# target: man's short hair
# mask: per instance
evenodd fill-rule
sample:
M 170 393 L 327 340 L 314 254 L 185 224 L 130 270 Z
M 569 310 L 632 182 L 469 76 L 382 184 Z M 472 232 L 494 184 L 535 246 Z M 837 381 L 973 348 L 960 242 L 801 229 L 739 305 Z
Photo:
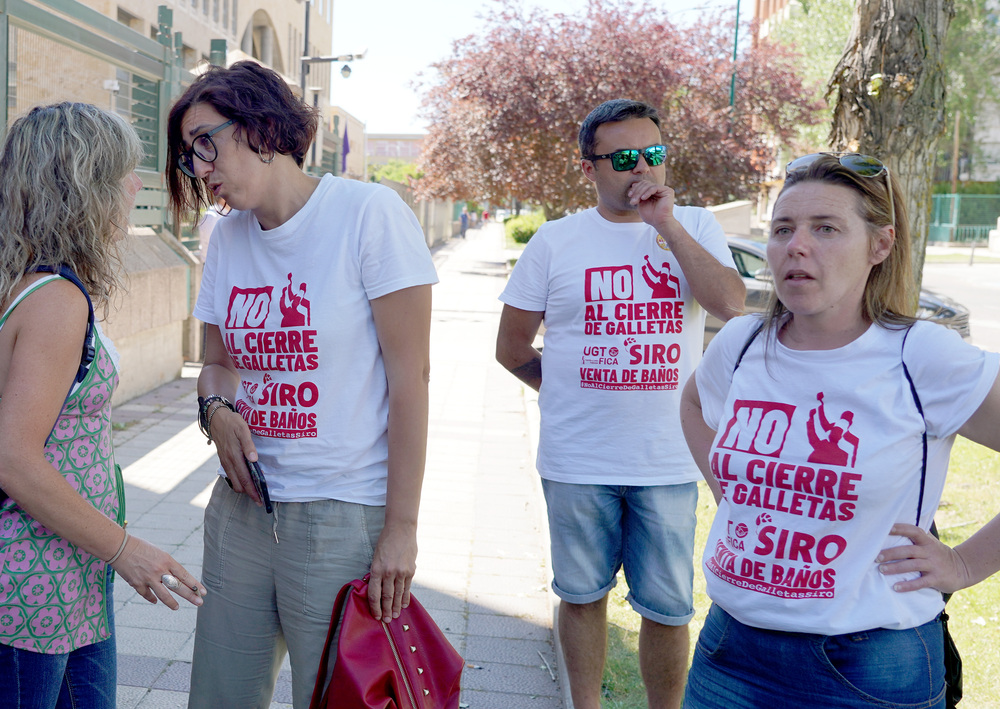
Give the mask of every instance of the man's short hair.
M 627 99 L 613 99 L 605 102 L 593 109 L 583 122 L 579 131 L 578 141 L 582 157 L 593 155 L 596 147 L 596 131 L 599 126 L 606 123 L 620 122 L 625 120 L 647 118 L 653 121 L 657 128 L 660 129 L 660 121 L 657 110 L 648 104 L 639 101 Z

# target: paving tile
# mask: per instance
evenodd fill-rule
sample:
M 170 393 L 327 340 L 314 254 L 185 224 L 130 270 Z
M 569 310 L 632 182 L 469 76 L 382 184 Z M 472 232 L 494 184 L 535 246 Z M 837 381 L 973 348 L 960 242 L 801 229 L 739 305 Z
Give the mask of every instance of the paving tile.
M 469 689 L 463 689 L 462 700 L 471 709 L 559 709 L 564 706 L 558 696 L 536 696 L 519 694 L 515 698 L 505 691 L 488 691 Z
M 168 661 L 160 658 L 124 654 L 119 651 L 118 658 L 118 684 L 131 687 L 150 687 L 168 667 Z
M 470 636 L 481 636 L 516 639 L 547 640 L 552 637 L 551 622 L 545 624 L 527 619 L 502 615 L 494 613 L 470 612 L 467 631 Z
M 153 689 L 158 689 L 182 692 L 190 692 L 191 662 L 172 662 L 156 681 L 153 685 Z
M 462 686 L 471 690 L 481 690 L 507 693 L 510 701 L 509 707 L 519 707 L 519 695 L 558 697 L 559 693 L 558 681 L 554 681 L 539 657 L 538 665 L 526 670 L 523 666 L 498 663 L 487 664 L 476 670 L 466 669 L 463 675 Z
M 494 663 L 517 665 L 523 665 L 535 667 L 543 663 L 543 656 L 551 666 L 553 654 L 552 643 L 548 640 L 527 640 L 481 636 L 471 636 L 468 641 L 465 656 L 466 661 L 481 665 L 486 665 Z

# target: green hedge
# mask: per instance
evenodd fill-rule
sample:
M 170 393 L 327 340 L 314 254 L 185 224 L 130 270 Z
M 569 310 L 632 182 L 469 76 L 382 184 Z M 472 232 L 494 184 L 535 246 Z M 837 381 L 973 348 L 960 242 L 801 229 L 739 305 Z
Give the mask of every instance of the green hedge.
M 957 186 L 959 194 L 978 195 L 995 195 L 1000 194 L 1000 181 L 982 182 L 959 182 Z M 933 188 L 933 194 L 951 194 L 951 182 L 935 182 Z
M 517 243 L 527 243 L 535 233 L 540 226 L 546 221 L 543 213 L 539 212 L 534 212 L 509 218 L 505 222 L 506 234 Z

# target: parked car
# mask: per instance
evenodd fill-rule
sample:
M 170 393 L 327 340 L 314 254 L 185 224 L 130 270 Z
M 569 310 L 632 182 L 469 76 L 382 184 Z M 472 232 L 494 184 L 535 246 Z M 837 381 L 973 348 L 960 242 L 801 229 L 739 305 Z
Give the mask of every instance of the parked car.
M 745 311 L 749 313 L 766 311 L 772 287 L 773 279 L 767 263 L 765 243 L 738 236 L 727 236 L 727 240 L 737 268 L 746 287 Z M 956 330 L 965 339 L 970 338 L 969 312 L 967 308 L 947 297 L 922 288 L 919 295 L 917 317 L 931 321 Z M 706 323 L 705 338 L 705 347 L 723 323 L 712 315 L 708 315 Z

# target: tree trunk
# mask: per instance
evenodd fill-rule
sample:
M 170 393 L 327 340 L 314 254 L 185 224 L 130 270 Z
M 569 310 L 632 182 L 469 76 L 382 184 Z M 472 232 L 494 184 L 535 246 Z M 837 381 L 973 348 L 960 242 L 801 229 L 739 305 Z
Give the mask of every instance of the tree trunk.
M 831 145 L 838 150 L 856 151 L 878 157 L 888 165 L 892 179 L 897 180 L 905 195 L 910 222 L 914 276 L 920 286 L 932 204 L 932 191 L 937 141 L 945 126 L 945 74 L 942 64 L 942 50 L 947 29 L 954 14 L 954 0 L 858 0 L 851 31 L 845 51 L 828 84 L 828 95 L 837 92 L 830 138 Z

